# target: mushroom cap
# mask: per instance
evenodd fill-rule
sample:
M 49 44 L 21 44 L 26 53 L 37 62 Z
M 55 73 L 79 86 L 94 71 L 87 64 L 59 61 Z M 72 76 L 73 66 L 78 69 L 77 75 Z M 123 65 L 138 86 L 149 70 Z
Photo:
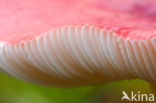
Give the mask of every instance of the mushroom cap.
M 155 73 L 156 69 L 156 18 L 155 20 L 156 14 L 155 10 L 156 8 L 156 2 L 153 0 L 142 0 L 138 1 L 134 0 L 125 0 L 125 3 L 120 0 L 71 0 L 11 0 L 13 1 L 7 0 L 3 1 L 0 1 L 0 53 L 0 67 L 2 71 L 18 78 L 32 82 L 46 85 L 63 86 L 76 86 L 94 84 L 112 81 L 115 80 L 139 78 L 145 80 L 153 82 L 156 81 Z

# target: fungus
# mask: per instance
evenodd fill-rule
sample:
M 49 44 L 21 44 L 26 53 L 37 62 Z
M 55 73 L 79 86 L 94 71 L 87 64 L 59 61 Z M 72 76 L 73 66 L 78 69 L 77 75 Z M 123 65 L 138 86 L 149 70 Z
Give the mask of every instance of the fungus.
M 155 10 L 156 8 L 154 0 L 125 0 L 124 2 L 121 0 L 52 0 L 2 0 L 0 4 L 0 68 L 3 72 L 18 78 L 32 82 L 46 85 L 61 86 L 65 87 L 68 86 L 77 86 L 101 83 L 115 80 L 130 79 L 137 78 L 152 82 L 156 82 L 156 28 L 156 14 Z

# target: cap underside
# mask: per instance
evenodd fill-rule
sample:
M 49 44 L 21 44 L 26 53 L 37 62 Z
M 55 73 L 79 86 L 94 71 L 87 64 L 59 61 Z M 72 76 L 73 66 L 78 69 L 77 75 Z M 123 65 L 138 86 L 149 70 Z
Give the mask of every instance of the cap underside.
M 144 40 L 135 40 L 127 39 L 120 37 L 113 32 L 104 30 L 93 26 L 85 25 L 82 26 L 79 25 L 75 26 L 67 26 L 58 28 L 46 33 L 45 34 L 34 39 L 24 43 L 14 44 L 5 44 L 1 46 L 0 53 L 0 67 L 8 73 L 16 77 L 33 82 L 47 85 L 66 86 L 75 86 L 91 84 L 100 83 L 115 80 L 125 79 L 138 78 L 145 80 L 152 81 L 156 80 L 155 74 L 156 62 L 156 49 L 155 42 L 156 44 L 156 39 L 153 38 Z

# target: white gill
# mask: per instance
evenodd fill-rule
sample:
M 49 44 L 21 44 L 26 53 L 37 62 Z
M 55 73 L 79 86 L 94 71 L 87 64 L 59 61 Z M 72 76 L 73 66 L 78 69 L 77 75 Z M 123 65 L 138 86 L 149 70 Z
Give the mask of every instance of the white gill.
M 6 44 L 2 42 L 0 44 L 0 69 L 4 72 L 8 73 L 16 77 L 33 82 L 50 85 L 70 85 L 80 85 L 93 83 L 97 83 L 111 80 L 122 79 L 138 78 L 150 81 L 156 81 L 156 39 L 154 38 L 143 40 L 133 40 L 120 37 L 116 34 L 112 32 L 100 29 L 93 26 L 86 25 L 82 26 L 68 26 L 55 29 L 37 38 L 30 41 L 24 43 L 14 44 Z

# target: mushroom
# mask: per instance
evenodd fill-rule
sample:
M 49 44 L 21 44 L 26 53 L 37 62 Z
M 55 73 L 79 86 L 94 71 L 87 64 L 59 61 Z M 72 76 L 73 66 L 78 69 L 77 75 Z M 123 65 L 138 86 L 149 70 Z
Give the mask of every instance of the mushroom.
M 154 0 L 125 0 L 124 2 L 121 0 L 58 0 L 3 0 L 0 4 L 0 69 L 4 72 L 20 79 L 29 81 L 35 83 L 46 85 L 65 87 L 88 85 L 125 79 L 133 79 L 137 78 L 151 82 L 156 82 L 156 18 L 156 14 L 155 10 L 156 8 Z

